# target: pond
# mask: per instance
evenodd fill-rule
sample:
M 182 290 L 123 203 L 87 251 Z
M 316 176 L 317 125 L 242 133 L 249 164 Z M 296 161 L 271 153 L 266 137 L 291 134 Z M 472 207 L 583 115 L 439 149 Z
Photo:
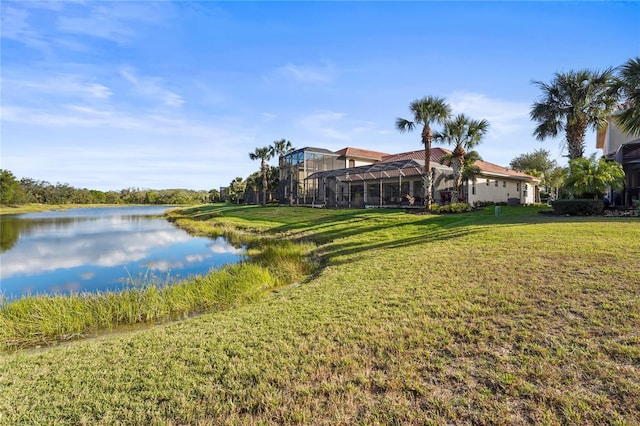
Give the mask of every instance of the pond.
M 16 298 L 34 294 L 67 294 L 75 292 L 115 291 L 151 282 L 164 283 L 198 274 L 204 274 L 213 268 L 219 268 L 225 264 L 239 262 L 243 257 L 243 249 L 234 247 L 223 238 L 214 239 L 193 237 L 169 222 L 162 215 L 168 207 L 147 207 L 88 208 L 0 217 L 1 237 L 0 266 L 0 296 Z

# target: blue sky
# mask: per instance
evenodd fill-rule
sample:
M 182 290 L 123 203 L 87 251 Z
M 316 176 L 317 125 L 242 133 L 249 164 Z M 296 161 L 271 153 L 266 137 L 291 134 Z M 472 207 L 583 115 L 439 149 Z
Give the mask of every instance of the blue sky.
M 562 138 L 540 142 L 531 135 L 534 125 L 527 116 L 539 93 L 531 80 L 550 81 L 554 73 L 583 68 L 600 69 L 619 65 L 640 54 L 640 2 L 197 2 L 105 1 L 1 1 L 1 166 L 17 176 L 93 189 L 114 190 L 131 187 L 209 189 L 227 185 L 236 176 L 245 177 L 259 169 L 259 162 L 251 161 L 247 153 L 285 137 L 296 147 L 313 146 L 336 150 L 349 146 L 393 153 L 421 149 L 419 132 L 399 134 L 394 127 L 396 117 L 410 118 L 408 106 L 412 100 L 429 95 L 446 97 L 455 112 L 490 121 L 490 130 L 478 150 L 484 160 L 505 166 L 517 155 L 544 147 L 563 165 Z M 587 153 L 595 152 L 594 134 L 587 134 Z

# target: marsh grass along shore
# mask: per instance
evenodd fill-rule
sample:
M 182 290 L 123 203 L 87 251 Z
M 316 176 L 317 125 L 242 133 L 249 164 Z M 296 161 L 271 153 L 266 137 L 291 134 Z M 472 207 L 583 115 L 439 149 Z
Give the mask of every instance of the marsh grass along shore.
M 183 226 L 193 234 L 212 236 L 224 235 L 238 246 L 243 245 L 247 246 L 247 260 L 239 264 L 225 266 L 220 270 L 178 281 L 167 279 L 159 281 L 152 274 L 137 280 L 132 288 L 115 292 L 85 293 L 66 295 L 36 295 L 14 300 L 0 299 L 0 350 L 6 350 L 45 345 L 91 336 L 120 326 L 161 322 L 224 309 L 255 301 L 267 291 L 290 283 L 310 273 L 313 267 L 306 255 L 310 247 L 284 240 L 272 241 L 230 230 L 199 230 L 187 223 Z
M 250 303 L 128 333 L 81 341 L 36 352 L 20 351 L 0 354 L 0 424 L 529 424 L 640 424 L 640 259 L 640 223 L 637 218 L 570 217 L 537 215 L 538 208 L 504 207 L 498 218 L 491 209 L 451 216 L 411 215 L 391 210 L 333 210 L 231 206 L 208 206 L 182 213 L 186 216 L 211 217 L 203 222 L 180 218 L 196 232 L 256 231 L 272 241 L 304 242 L 323 267 L 301 285 L 264 293 Z

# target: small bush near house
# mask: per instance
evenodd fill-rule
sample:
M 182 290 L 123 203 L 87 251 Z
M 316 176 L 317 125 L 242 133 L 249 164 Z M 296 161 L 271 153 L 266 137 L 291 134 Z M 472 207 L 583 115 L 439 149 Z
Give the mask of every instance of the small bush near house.
M 474 203 L 474 207 L 481 208 L 481 207 L 496 206 L 507 206 L 508 204 L 507 202 L 503 202 L 485 201 L 477 201 L 475 202 Z
M 434 213 L 445 214 L 456 213 L 469 212 L 473 210 L 472 206 L 466 203 L 454 203 L 446 205 L 440 206 L 436 205 L 432 206 L 431 211 Z
M 575 216 L 585 216 L 602 215 L 604 211 L 604 200 L 584 199 L 566 199 L 562 200 L 557 200 L 550 203 L 557 214 Z

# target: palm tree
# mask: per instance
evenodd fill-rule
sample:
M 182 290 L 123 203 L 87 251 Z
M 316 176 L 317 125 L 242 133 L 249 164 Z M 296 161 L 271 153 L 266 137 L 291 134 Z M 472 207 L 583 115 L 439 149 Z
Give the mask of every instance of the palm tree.
M 396 127 L 399 132 L 413 131 L 417 125 L 422 125 L 421 141 L 424 146 L 425 152 L 424 178 L 425 208 L 429 211 L 432 201 L 432 183 L 430 162 L 431 160 L 431 146 L 433 138 L 433 134 L 430 126 L 433 123 L 441 123 L 450 117 L 451 109 L 444 98 L 429 96 L 411 102 L 409 108 L 413 115 L 413 121 L 402 118 L 396 118 Z
M 466 182 L 470 181 L 474 182 L 477 180 L 477 176 L 481 170 L 475 163 L 478 160 L 483 160 L 477 151 L 468 151 L 464 157 L 464 163 L 462 167 L 461 178 L 461 182 Z M 453 153 L 442 155 L 440 160 L 440 164 L 451 166 L 454 157 Z M 445 180 L 454 180 L 454 173 L 443 175 L 440 177 Z
M 263 182 L 263 194 L 262 205 L 266 205 L 266 196 L 267 184 L 266 186 L 267 178 L 267 161 L 272 158 L 274 154 L 271 148 L 267 146 L 268 147 L 256 148 L 253 153 L 249 153 L 250 160 L 256 160 L 260 159 L 261 161 L 260 171 L 261 171 Z
M 608 161 L 603 157 L 596 161 L 596 154 L 594 153 L 588 158 L 582 158 L 571 160 L 569 162 L 568 174 L 564 183 L 565 187 L 572 193 L 577 196 L 584 198 L 588 198 L 599 199 L 603 197 L 608 189 L 618 190 L 624 188 L 624 172 L 620 163 Z
M 278 157 L 278 167 L 277 171 L 273 171 L 269 174 L 271 175 L 269 180 L 270 188 L 275 188 L 276 190 L 279 186 L 281 170 L 283 169 L 283 156 L 286 154 L 295 150 L 291 142 L 284 139 L 274 141 L 269 147 L 275 157 Z
M 586 70 L 572 71 L 565 73 L 556 73 L 553 81 L 549 84 L 538 81 L 532 82 L 544 92 L 539 100 L 533 104 L 530 113 L 530 118 L 538 123 L 533 133 L 536 138 L 541 141 L 549 137 L 556 137 L 560 132 L 564 131 L 570 159 L 583 158 L 586 132 L 589 127 L 595 129 L 600 128 L 606 124 L 606 118 L 617 101 L 617 97 L 610 89 L 614 71 L 610 68 L 602 72 Z
M 453 150 L 450 157 L 450 163 L 453 170 L 454 179 L 451 203 L 458 202 L 459 189 L 461 184 L 466 155 L 467 151 L 480 144 L 481 140 L 488 130 L 489 124 L 488 120 L 474 120 L 462 114 L 460 114 L 453 119 L 444 122 L 442 131 L 433 135 L 434 140 L 440 143 L 445 143 L 454 146 Z
M 633 59 L 629 59 L 625 64 L 618 68 L 618 76 L 615 77 L 612 86 L 613 92 L 621 97 L 624 103 L 622 112 L 614 116 L 617 122 L 624 131 L 631 135 L 640 135 L 640 56 Z
M 283 139 L 273 142 L 270 148 L 275 156 L 280 157 L 284 156 L 285 154 L 294 150 L 295 149 L 290 141 Z

